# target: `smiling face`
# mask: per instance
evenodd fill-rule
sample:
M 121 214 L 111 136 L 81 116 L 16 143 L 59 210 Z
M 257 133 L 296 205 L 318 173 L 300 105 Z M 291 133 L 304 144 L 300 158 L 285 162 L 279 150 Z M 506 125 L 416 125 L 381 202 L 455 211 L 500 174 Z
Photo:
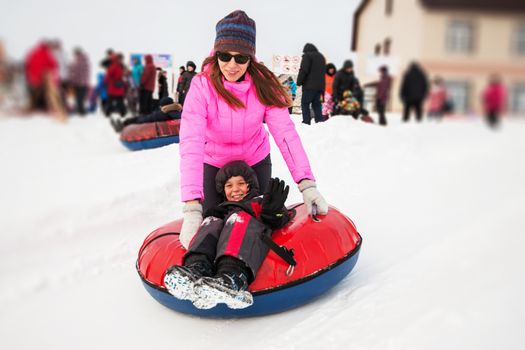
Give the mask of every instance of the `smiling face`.
M 224 190 L 227 201 L 240 201 L 245 198 L 249 190 L 249 185 L 242 176 L 233 176 L 227 180 L 224 186 Z
M 218 60 L 220 70 L 226 80 L 234 82 L 240 79 L 245 73 L 249 65 L 249 61 L 243 64 L 236 63 L 233 57 L 227 62 L 224 62 L 219 59 Z M 231 56 L 240 54 L 239 52 L 230 51 L 228 52 Z

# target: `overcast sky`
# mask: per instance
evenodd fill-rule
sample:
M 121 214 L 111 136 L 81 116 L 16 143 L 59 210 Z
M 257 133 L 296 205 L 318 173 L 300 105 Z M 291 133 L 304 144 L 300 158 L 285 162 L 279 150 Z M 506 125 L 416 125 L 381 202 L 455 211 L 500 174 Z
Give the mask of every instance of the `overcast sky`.
M 173 53 L 176 66 L 183 64 L 189 59 L 193 60 L 199 65 L 213 46 L 216 22 L 233 10 L 242 9 L 257 22 L 257 55 L 260 60 L 270 63 L 272 54 L 301 54 L 305 42 L 312 42 L 331 61 L 339 68 L 350 53 L 350 48 L 353 14 L 360 0 L 290 0 L 223 0 L 161 0 L 151 1 L 87 0 L 82 1 L 62 0 L 31 1 L 27 0 L 0 0 L 0 37 L 10 57 L 21 58 L 33 44 L 41 38 L 60 38 L 68 52 L 75 46 L 81 46 L 89 53 L 92 61 L 97 62 L 102 58 L 106 48 L 110 47 L 128 54 L 133 52 L 146 53 Z

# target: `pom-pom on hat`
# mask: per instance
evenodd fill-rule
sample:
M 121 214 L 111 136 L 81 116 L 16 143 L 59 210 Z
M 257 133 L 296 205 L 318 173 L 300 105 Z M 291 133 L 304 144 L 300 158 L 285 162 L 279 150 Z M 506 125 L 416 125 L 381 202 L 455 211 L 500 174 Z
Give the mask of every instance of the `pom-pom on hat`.
M 241 10 L 238 10 L 231 13 L 219 21 L 216 26 L 216 37 L 214 47 L 214 51 L 225 52 L 231 51 L 255 57 L 256 45 L 256 28 L 255 21 L 247 16 L 245 12 Z

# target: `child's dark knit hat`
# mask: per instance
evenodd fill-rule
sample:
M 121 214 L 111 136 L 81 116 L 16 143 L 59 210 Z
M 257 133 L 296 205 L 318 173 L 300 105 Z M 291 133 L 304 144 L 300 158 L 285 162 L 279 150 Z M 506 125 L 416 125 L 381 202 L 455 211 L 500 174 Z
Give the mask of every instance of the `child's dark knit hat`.
M 257 177 L 255 171 L 245 162 L 240 160 L 236 160 L 228 163 L 223 166 L 218 172 L 215 178 L 216 187 L 216 191 L 224 196 L 224 186 L 228 179 L 235 176 L 242 176 L 249 186 L 249 190 L 250 198 L 252 198 L 259 195 L 259 185 Z
M 238 10 L 231 13 L 219 21 L 216 26 L 216 37 L 214 47 L 214 51 L 225 52 L 231 51 L 255 57 L 256 45 L 256 28 L 255 21 L 247 16 L 246 12 Z
M 186 63 L 186 67 L 193 67 L 194 70 L 196 70 L 196 65 L 193 61 L 189 61 Z

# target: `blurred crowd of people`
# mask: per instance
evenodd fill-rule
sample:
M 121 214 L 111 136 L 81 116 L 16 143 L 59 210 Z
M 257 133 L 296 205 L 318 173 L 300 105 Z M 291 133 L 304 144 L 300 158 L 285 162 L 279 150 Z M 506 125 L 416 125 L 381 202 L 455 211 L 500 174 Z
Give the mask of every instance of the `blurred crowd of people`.
M 99 110 L 108 117 L 115 113 L 122 117 L 149 116 L 160 109 L 160 101 L 170 96 L 167 71 L 154 65 L 153 55 L 132 56 L 130 68 L 126 63 L 123 54 L 110 49 L 106 50 L 106 55 L 100 63 L 95 84 L 91 83 L 92 66 L 87 53 L 79 47 L 73 49 L 71 61 L 64 51 L 60 40 L 42 40 L 30 49 L 23 62 L 18 63 L 9 61 L 0 42 L 0 108 L 14 114 L 25 114 L 33 112 L 48 112 L 63 119 L 68 115 L 76 114 L 82 116 Z M 179 75 L 173 97 L 182 103 L 192 80 L 196 73 L 196 64 L 190 60 L 186 66 L 179 67 Z M 175 103 L 172 99 L 163 101 L 165 105 Z
M 129 118 L 113 123 L 116 130 L 142 116 L 158 115 L 160 107 L 176 104 L 181 106 L 164 107 L 171 111 L 180 111 L 193 78 L 197 73 L 197 65 L 192 61 L 188 61 L 185 66 L 180 66 L 178 78 L 171 94 L 169 93 L 167 71 L 155 65 L 152 55 L 132 56 L 130 66 L 125 63 L 124 55 L 109 48 L 100 64 L 100 71 L 97 75 L 95 84 L 91 84 L 91 63 L 85 51 L 79 47 L 73 49 L 71 61 L 66 55 L 59 40 L 43 40 L 35 45 L 28 53 L 23 64 L 10 63 L 0 42 L 0 109 L 8 106 L 21 112 L 48 111 L 62 118 L 70 114 L 85 115 L 99 110 L 108 117 L 116 113 L 122 118 L 129 114 Z M 365 99 L 365 90 L 370 89 L 379 125 L 387 125 L 386 111 L 391 95 L 392 78 L 387 66 L 380 66 L 377 81 L 362 85 L 356 74 L 352 60 L 345 60 L 339 71 L 334 63 L 326 63 L 325 58 L 312 43 L 304 45 L 300 70 L 297 76 L 287 75 L 282 82 L 294 101 L 300 92 L 303 123 L 310 124 L 313 118 L 316 122 L 323 122 L 333 115 L 350 115 L 356 119 L 371 120 Z M 399 97 L 403 104 L 402 121 L 408 122 L 414 113 L 416 121 L 421 121 L 425 112 L 428 118 L 438 120 L 455 109 L 443 79 L 436 75 L 430 82 L 426 72 L 418 63 L 412 62 L 401 78 Z M 482 95 L 485 117 L 490 126 L 497 127 L 506 102 L 506 89 L 497 75 L 492 75 Z
M 373 106 L 377 114 L 377 120 L 380 125 L 387 126 L 386 110 L 391 96 L 392 78 L 389 73 L 388 65 L 379 66 L 377 81 L 362 85 L 355 74 L 353 62 L 349 60 L 344 61 L 341 69 L 337 70 L 335 63 L 326 63 L 324 57 L 313 44 L 307 43 L 304 47 L 300 70 L 296 82 L 289 75 L 282 83 L 288 90 L 293 101 L 296 97 L 297 86 L 302 86 L 301 107 L 303 118 L 303 123 L 310 125 L 312 118 L 317 122 L 323 122 L 333 115 L 350 115 L 356 119 L 360 118 L 366 121 L 371 121 L 368 111 L 365 107 L 365 94 L 364 89 L 370 88 L 372 92 Z M 413 113 L 417 122 L 422 121 L 426 110 L 428 119 L 440 120 L 445 115 L 454 112 L 453 100 L 448 92 L 444 81 L 439 75 L 430 80 L 422 67 L 416 62 L 412 62 L 402 76 L 399 92 L 399 97 L 403 103 L 402 122 L 409 122 Z M 506 102 L 506 90 L 497 74 L 492 74 L 481 97 L 483 104 L 485 117 L 490 127 L 497 127 Z

